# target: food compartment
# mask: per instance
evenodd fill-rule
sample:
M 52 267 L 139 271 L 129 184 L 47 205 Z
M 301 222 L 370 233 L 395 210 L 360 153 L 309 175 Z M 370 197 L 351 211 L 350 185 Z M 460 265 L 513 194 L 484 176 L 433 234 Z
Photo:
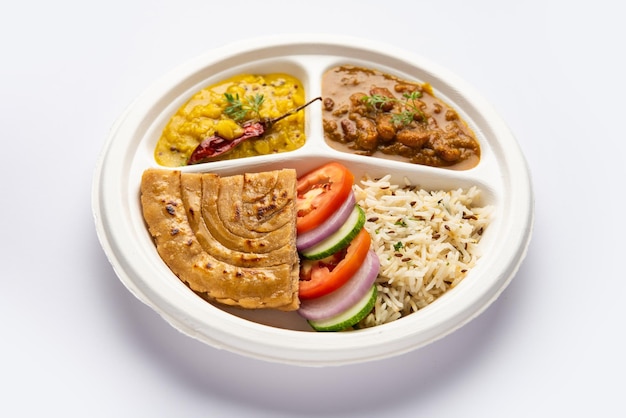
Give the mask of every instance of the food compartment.
M 401 78 L 389 72 L 380 71 L 375 65 L 360 66 L 345 64 L 326 69 L 322 77 L 322 121 L 325 141 L 333 148 L 345 152 L 456 170 L 466 170 L 475 167 L 480 162 L 481 150 L 477 136 L 456 109 L 438 96 L 428 81 L 421 82 L 412 78 Z
M 397 188 L 405 190 L 410 186 L 414 187 L 433 216 L 449 216 L 445 214 L 447 202 L 436 202 L 437 199 L 456 200 L 459 195 L 468 196 L 471 201 L 470 207 L 490 218 L 483 232 L 480 233 L 481 241 L 462 250 L 472 261 L 461 264 L 454 277 L 435 272 L 429 273 L 434 278 L 436 274 L 450 279 L 439 279 L 438 288 L 424 290 L 419 298 L 417 289 L 411 299 L 419 300 L 421 310 L 444 294 L 455 292 L 457 287 L 463 288 L 467 279 L 470 283 L 474 280 L 473 267 L 481 263 L 479 254 L 489 254 L 491 245 L 497 226 L 491 226 L 491 222 L 496 219 L 495 214 L 499 207 L 497 192 L 488 184 L 454 171 L 445 171 L 387 160 L 378 160 L 358 155 L 338 154 L 332 160 L 344 165 L 354 176 L 356 189 L 364 188 L 362 180 L 384 179 Z M 280 159 L 276 156 L 248 160 L 254 164 L 225 164 L 206 166 L 213 169 L 203 170 L 223 176 L 231 176 L 246 173 L 265 173 L 275 170 L 294 169 L 299 177 L 329 162 L 328 154 L 306 155 L 295 153 L 290 156 Z M 244 320 L 281 329 L 304 331 L 313 331 L 306 321 L 296 312 L 286 312 L 269 309 L 242 309 L 208 300 L 206 309 L 215 308 Z M 393 309 L 404 309 L 403 318 L 413 314 L 409 305 L 412 301 L 405 303 L 396 302 L 396 308 L 388 307 L 384 299 L 385 295 L 381 292 L 378 304 L 378 315 L 390 316 Z M 398 208 L 397 219 L 387 223 L 384 228 L 399 229 L 405 217 L 410 222 L 418 221 L 412 215 L 404 212 L 408 207 Z M 191 297 L 196 297 L 191 290 L 186 288 L 173 273 L 167 272 L 172 285 L 179 287 Z M 469 218 L 473 214 L 467 213 L 457 216 L 458 228 L 471 228 Z M 375 312 L 364 321 L 362 326 L 383 326 L 386 322 L 375 323 Z M 430 238 L 435 244 L 438 232 L 430 230 L 431 226 L 425 226 Z M 373 237 L 377 227 L 371 215 L 368 221 Z M 447 231 L 441 220 L 432 223 L 432 227 Z M 380 286 L 385 287 L 391 276 L 380 276 Z M 384 257 L 392 259 L 405 252 L 397 247 L 395 253 Z M 450 247 L 459 244 L 452 239 L 441 244 Z M 152 255 L 156 264 L 163 264 L 154 250 Z M 411 264 L 405 254 L 402 263 Z M 443 259 L 433 260 L 433 262 L 442 263 Z M 423 219 L 418 223 L 422 224 L 427 219 Z M 400 278 L 395 278 L 396 282 L 401 282 Z M 429 197 L 428 192 L 434 193 Z M 395 295 L 399 291 L 394 289 Z
M 170 90 L 179 93 L 174 97 L 170 94 L 161 108 L 154 109 L 155 116 L 143 142 L 143 151 L 147 153 L 152 163 L 163 167 L 177 167 L 291 152 L 303 147 L 310 135 L 310 117 L 308 108 L 318 101 L 314 95 L 318 93 L 316 86 L 311 86 L 309 73 L 299 60 L 282 58 L 258 60 L 214 72 L 217 68 L 206 67 L 190 74 Z

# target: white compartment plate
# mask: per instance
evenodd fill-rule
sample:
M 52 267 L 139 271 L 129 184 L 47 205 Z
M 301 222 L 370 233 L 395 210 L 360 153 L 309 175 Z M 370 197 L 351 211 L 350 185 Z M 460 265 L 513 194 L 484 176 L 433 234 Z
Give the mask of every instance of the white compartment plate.
M 236 43 L 209 52 L 182 65 L 154 84 L 130 106 L 113 127 L 103 149 L 94 174 L 92 202 L 96 228 L 102 246 L 119 279 L 140 300 L 151 307 L 178 330 L 211 346 L 263 360 L 308 366 L 335 365 L 368 361 L 392 356 L 422 347 L 454 331 L 484 311 L 503 291 L 515 274 L 525 255 L 532 231 L 534 206 L 530 176 L 525 160 L 513 135 L 491 106 L 470 86 L 460 78 L 422 56 L 367 40 L 316 35 L 299 35 L 288 38 L 265 38 Z M 157 165 L 153 157 L 154 147 L 168 119 L 192 94 L 204 87 L 236 74 L 282 72 L 289 73 L 302 81 L 308 98 L 320 96 L 322 73 L 341 63 L 377 69 L 407 79 L 430 83 L 436 95 L 457 110 L 478 136 L 482 154 L 480 163 L 472 170 L 456 171 L 354 155 L 334 150 L 324 142 L 319 105 L 306 108 L 306 144 L 298 150 L 286 153 L 185 167 L 189 171 L 213 171 L 224 175 L 289 167 L 302 174 L 330 160 L 340 161 L 354 171 L 356 179 L 365 173 L 375 176 L 391 173 L 398 183 L 406 178 L 426 189 L 451 189 L 476 185 L 483 191 L 482 203 L 495 206 L 494 217 L 481 242 L 482 258 L 461 284 L 424 309 L 392 323 L 368 329 L 343 333 L 313 333 L 296 313 L 254 311 L 241 315 L 235 310 L 221 309 L 200 299 L 175 277 L 159 257 L 143 221 L 139 199 L 140 178 L 144 170 Z

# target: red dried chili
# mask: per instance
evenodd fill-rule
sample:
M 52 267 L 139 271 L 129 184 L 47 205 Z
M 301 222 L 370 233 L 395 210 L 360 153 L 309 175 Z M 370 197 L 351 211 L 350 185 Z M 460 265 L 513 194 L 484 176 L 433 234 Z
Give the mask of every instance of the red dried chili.
M 242 142 L 248 139 L 261 137 L 272 125 L 286 117 L 294 114 L 307 106 L 317 100 L 321 100 L 321 96 L 311 100 L 305 104 L 282 115 L 274 119 L 267 119 L 255 122 L 248 122 L 242 126 L 243 130 L 243 134 L 239 137 L 230 140 L 222 137 L 217 134 L 203 140 L 193 151 L 188 160 L 187 165 L 196 164 L 206 162 L 233 149 Z

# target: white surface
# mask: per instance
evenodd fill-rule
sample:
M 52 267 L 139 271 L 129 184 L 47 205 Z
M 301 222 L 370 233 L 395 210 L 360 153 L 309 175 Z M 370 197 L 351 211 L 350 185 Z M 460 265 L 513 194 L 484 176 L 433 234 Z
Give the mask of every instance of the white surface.
M 253 417 L 342 416 L 434 417 L 623 416 L 626 412 L 621 395 L 626 367 L 623 319 L 626 315 L 624 270 L 617 264 L 623 257 L 625 224 L 621 218 L 626 138 L 622 130 L 625 64 L 622 57 L 623 11 L 617 2 L 606 0 L 595 2 L 429 2 L 319 1 L 278 14 L 284 2 L 230 1 L 218 6 L 205 2 L 108 2 L 96 5 L 75 1 L 12 3 L 0 12 L 0 95 L 3 154 L 0 215 L 2 267 L 0 310 L 3 320 L 1 357 L 2 416 L 224 416 Z M 343 367 L 312 369 L 267 363 L 216 350 L 178 333 L 150 309 L 136 300 L 117 279 L 96 240 L 90 206 L 91 179 L 96 160 L 111 124 L 146 86 L 181 62 L 229 41 L 265 34 L 305 32 L 366 36 L 424 54 L 469 81 L 493 104 L 515 133 L 533 174 L 536 200 L 535 230 L 527 258 L 509 288 L 485 313 L 461 330 L 425 348 L 392 359 Z

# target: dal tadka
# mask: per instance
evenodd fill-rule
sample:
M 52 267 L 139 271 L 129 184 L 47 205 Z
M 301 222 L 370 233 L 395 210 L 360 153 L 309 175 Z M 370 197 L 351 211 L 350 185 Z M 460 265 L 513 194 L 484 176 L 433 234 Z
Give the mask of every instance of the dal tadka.
M 280 73 L 274 73 L 265 75 L 241 74 L 204 88 L 197 92 L 171 117 L 155 147 L 154 156 L 157 163 L 166 167 L 186 166 L 190 156 L 203 140 L 217 134 L 222 138 L 235 139 L 243 134 L 242 124 L 253 119 L 271 119 L 276 118 L 304 104 L 305 100 L 304 88 L 299 80 L 292 76 Z M 218 160 L 231 159 L 285 152 L 300 148 L 305 143 L 304 124 L 304 112 L 298 112 L 278 122 L 260 137 L 245 141 L 227 153 L 215 158 Z M 242 104 L 243 115 L 229 115 L 226 109 L 233 106 L 233 101 Z M 251 112 L 245 112 L 247 107 L 253 108 Z M 256 102 L 262 98 L 262 103 Z
M 202 297 L 208 300 L 249 309 L 268 308 L 291 311 L 299 308 L 299 260 L 296 248 L 296 170 L 287 169 L 222 177 L 211 173 L 183 173 L 177 170 L 150 168 L 143 173 L 141 187 L 141 199 L 143 215 L 160 256 L 177 277 Z
M 325 72 L 322 83 L 323 107 L 323 126 L 325 138 L 330 145 L 341 150 L 353 152 L 364 155 L 377 155 L 429 166 L 465 169 L 475 166 L 480 159 L 480 147 L 474 134 L 457 112 L 435 96 L 430 85 L 407 81 L 375 70 L 351 66 L 340 66 Z

